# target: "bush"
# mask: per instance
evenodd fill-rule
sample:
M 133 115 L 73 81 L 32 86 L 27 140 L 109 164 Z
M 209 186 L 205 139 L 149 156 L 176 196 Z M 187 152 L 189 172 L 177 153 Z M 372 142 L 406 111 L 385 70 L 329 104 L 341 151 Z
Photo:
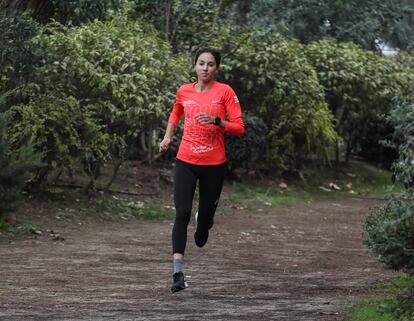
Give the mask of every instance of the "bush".
M 407 99 L 396 99 L 394 107 L 388 118 L 390 122 L 394 127 L 393 141 L 388 143 L 393 145 L 398 149 L 399 157 L 393 166 L 394 170 L 394 176 L 397 182 L 403 183 L 406 187 L 406 191 L 400 194 L 391 195 L 384 206 L 378 209 L 373 211 L 364 224 L 364 238 L 365 242 L 374 252 L 380 260 L 390 267 L 397 269 L 404 269 L 414 276 L 414 188 L 413 184 L 414 170 L 414 97 Z
M 391 268 L 398 270 L 403 269 L 408 271 L 409 273 L 414 274 L 414 192 L 411 190 L 400 194 L 390 196 L 386 203 L 383 207 L 372 210 L 364 225 L 364 242 L 368 247 L 372 249 L 377 258 Z
M 388 145 L 393 147 L 398 151 L 399 157 L 393 166 L 395 178 L 397 182 L 403 183 L 406 188 L 410 188 L 414 187 L 414 96 L 404 98 L 398 97 L 394 98 L 394 106 L 387 119 L 394 127 L 394 132 L 391 141 L 385 142 Z
M 38 34 L 39 30 L 38 24 L 30 18 L 29 14 L 24 14 L 20 16 L 12 17 L 6 16 L 0 13 L 0 76 L 0 94 L 5 102 L 2 106 L 3 112 L 8 108 L 10 104 L 24 100 L 26 91 L 25 87 L 34 74 L 34 70 L 39 62 L 40 58 L 36 53 L 36 49 L 32 44 L 32 39 Z
M 323 159 L 327 159 L 327 151 L 336 139 L 332 115 L 324 99 L 323 90 L 319 83 L 314 69 L 307 61 L 303 53 L 305 48 L 296 41 L 291 41 L 269 33 L 254 32 L 236 37 L 223 32 L 215 45 L 223 48 L 224 58 L 221 70 L 222 78 L 234 88 L 239 97 L 243 110 L 262 118 L 269 130 L 264 137 L 267 153 L 263 155 L 264 160 L 268 167 L 280 172 L 287 171 L 296 171 L 305 165 L 308 160 L 316 157 Z
M 411 278 L 399 288 L 394 296 L 392 312 L 397 318 L 397 320 L 406 321 L 412 320 L 414 316 L 414 284 L 413 280 L 414 272 L 414 187 L 413 183 L 414 177 L 414 96 L 405 99 L 399 98 L 394 99 L 394 106 L 387 119 L 394 128 L 392 140 L 386 143 L 399 151 L 399 157 L 393 166 L 394 170 L 394 175 L 396 182 L 403 183 L 407 190 L 399 194 L 391 194 L 388 198 L 385 205 L 372 211 L 363 226 L 365 244 L 372 249 L 377 258 L 391 268 L 408 272 Z
M 243 116 L 245 127 L 245 134 L 241 137 L 228 134 L 225 135 L 226 147 L 226 154 L 230 171 L 232 173 L 237 168 L 243 167 L 247 169 L 253 163 L 256 169 L 258 166 L 258 162 L 260 162 L 265 151 L 265 140 L 262 138 L 266 136 L 268 131 L 267 127 L 263 120 L 256 116 L 252 116 L 247 114 Z
M 393 300 L 393 306 L 391 312 L 397 317 L 399 321 L 410 321 L 414 319 L 414 277 L 406 276 L 401 278 L 393 284 L 393 288 L 392 291 L 388 290 L 392 296 Z
M 345 159 L 347 163 L 352 152 L 376 159 L 382 156 L 383 147 L 379 143 L 379 139 L 384 139 L 379 135 L 390 135 L 391 133 L 378 115 L 388 113 L 392 107 L 392 98 L 396 95 L 405 95 L 409 90 L 410 85 L 414 80 L 414 74 L 403 58 L 382 57 L 372 52 L 366 50 L 352 43 L 339 43 L 333 40 L 324 40 L 310 44 L 306 48 L 306 56 L 316 71 L 320 83 L 324 89 L 326 100 L 335 118 L 336 130 L 345 143 Z M 337 151 L 337 160 L 339 160 L 339 152 Z M 384 162 L 390 161 L 384 158 Z
M 16 209 L 22 200 L 22 192 L 31 171 L 40 165 L 40 159 L 39 154 L 35 153 L 32 142 L 29 142 L 16 150 L 11 150 L 9 138 L 7 131 L 7 118 L 5 113 L 1 112 L 0 115 L 0 217 Z
M 90 185 L 99 174 L 99 167 L 104 161 L 115 160 L 120 164 L 134 147 L 140 146 L 145 159 L 152 157 L 151 148 L 156 143 L 158 127 L 162 126 L 172 105 L 178 85 L 186 77 L 187 69 L 184 65 L 184 58 L 171 58 L 169 44 L 149 25 L 119 16 L 110 21 L 103 22 L 97 21 L 77 27 L 70 27 L 57 24 L 50 24 L 41 35 L 33 40 L 36 47 L 44 49 L 43 65 L 36 70 L 37 85 L 31 92 L 27 103 L 13 106 L 14 123 L 13 128 L 15 142 L 34 134 L 37 148 L 44 152 L 46 162 L 49 170 L 77 166 L 82 163 L 91 180 Z

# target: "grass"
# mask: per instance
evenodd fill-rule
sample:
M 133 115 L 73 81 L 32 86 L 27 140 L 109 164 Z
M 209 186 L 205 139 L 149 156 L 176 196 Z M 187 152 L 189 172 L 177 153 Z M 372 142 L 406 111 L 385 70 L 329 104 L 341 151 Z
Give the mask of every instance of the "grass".
M 305 192 L 299 192 L 293 189 L 286 191 L 276 189 L 273 187 L 253 187 L 240 183 L 234 183 L 231 187 L 231 192 L 222 196 L 222 201 L 224 205 L 231 206 L 235 206 L 249 209 L 257 207 L 275 207 L 286 204 L 295 204 L 308 202 L 312 197 Z
M 247 208 L 272 206 L 273 207 L 288 204 L 297 204 L 321 200 L 335 200 L 348 197 L 355 197 L 367 195 L 377 195 L 381 198 L 387 190 L 392 187 L 391 173 L 362 162 L 354 161 L 348 166 L 343 165 L 335 168 L 318 168 L 308 169 L 302 173 L 303 179 L 294 179 L 283 181 L 287 184 L 287 188 L 281 188 L 279 184 L 275 180 L 266 186 L 253 186 L 238 182 L 234 182 L 230 188 L 231 193 L 222 197 L 223 202 L 228 205 L 235 204 L 240 207 Z M 394 187 L 397 191 L 400 187 Z M 339 190 L 332 187 L 336 186 Z
M 42 226 L 38 224 L 28 223 L 23 223 L 15 225 L 11 224 L 10 224 L 4 219 L 0 219 L 0 234 L 3 234 L 9 236 L 15 236 L 13 237 L 24 235 L 33 234 L 38 235 L 42 234 Z
M 298 204 L 320 200 L 333 200 L 343 198 L 371 194 L 382 196 L 387 187 L 391 185 L 391 173 L 381 170 L 362 162 L 353 161 L 349 166 L 342 166 L 330 168 L 318 168 L 308 169 L 302 173 L 303 179 L 288 179 L 284 180 L 278 177 L 255 181 L 251 184 L 238 182 L 227 183 L 221 198 L 220 209 L 226 212 L 228 208 L 263 209 L 288 204 Z M 136 217 L 152 220 L 170 219 L 174 213 L 173 208 L 163 206 L 163 201 L 155 199 L 145 202 L 139 198 L 116 194 L 104 194 L 98 193 L 90 198 L 79 191 L 58 187 L 49 187 L 45 193 L 35 197 L 39 203 L 36 208 L 45 216 L 63 221 L 79 223 L 84 220 L 116 220 Z M 36 218 L 29 215 L 25 221 L 10 225 L 4 221 L 0 221 L 0 234 L 10 234 L 35 233 L 41 228 L 35 225 L 26 221 L 36 221 Z M 328 187 L 331 182 L 340 188 L 340 190 L 334 190 Z M 286 183 L 287 187 L 282 189 L 279 185 L 282 181 Z M 15 216 L 20 218 L 19 213 Z
M 391 313 L 385 311 L 390 308 L 390 303 L 385 301 L 383 298 L 376 298 L 372 297 L 374 298 L 369 298 L 361 300 L 355 303 L 352 307 L 350 312 L 350 321 L 390 321 L 393 317 Z
M 412 303 L 413 300 L 414 278 L 407 275 L 399 277 L 383 286 L 382 287 L 383 295 L 376 297 L 369 297 L 355 301 L 351 306 L 347 308 L 346 315 L 346 320 L 349 321 L 397 321 L 395 320 L 408 321 L 413 320 L 414 316 L 414 307 Z M 407 296 L 407 293 L 411 293 L 411 296 Z
M 116 212 L 123 217 L 140 217 L 151 220 L 159 220 L 164 219 L 172 215 L 172 211 L 166 208 L 160 206 L 154 205 L 148 205 L 141 201 L 131 200 L 121 200 L 111 204 L 112 209 Z

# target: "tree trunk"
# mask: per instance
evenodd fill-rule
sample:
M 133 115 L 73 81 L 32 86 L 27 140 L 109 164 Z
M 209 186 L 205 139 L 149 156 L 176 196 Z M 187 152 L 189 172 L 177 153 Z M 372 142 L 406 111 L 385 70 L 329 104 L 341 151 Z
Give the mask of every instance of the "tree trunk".
M 348 137 L 346 142 L 345 157 L 345 164 L 348 165 L 349 165 L 349 161 L 352 149 L 352 146 L 353 132 L 349 132 L 351 133 L 348 133 Z
M 165 29 L 164 31 L 167 38 L 168 39 L 170 39 L 171 27 L 172 8 L 172 1 L 167 1 L 165 7 Z
M 338 167 L 340 159 L 339 144 L 339 140 L 337 137 L 335 144 L 335 162 Z
M 46 3 L 46 0 L 0 0 L 0 11 L 6 15 L 16 15 L 28 9 L 32 10 L 35 17 L 37 14 L 43 7 Z
M 111 186 L 115 180 L 117 176 L 119 170 L 123 162 L 123 160 L 119 160 L 115 165 L 112 175 L 111 179 L 110 180 L 106 185 L 104 188 L 104 192 L 107 193 L 109 190 Z
M 248 14 L 249 14 L 251 10 L 252 2 L 251 0 L 244 0 L 239 2 L 239 14 L 240 24 L 242 25 L 246 25 L 248 21 Z

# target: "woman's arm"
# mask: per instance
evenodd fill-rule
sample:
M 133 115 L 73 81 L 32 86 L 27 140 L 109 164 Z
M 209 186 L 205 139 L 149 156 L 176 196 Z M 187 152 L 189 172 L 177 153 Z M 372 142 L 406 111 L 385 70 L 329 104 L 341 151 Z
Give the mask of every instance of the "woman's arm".
M 228 87 L 225 97 L 225 102 L 226 112 L 228 116 L 228 121 L 224 120 L 221 121 L 221 126 L 224 127 L 225 131 L 237 136 L 242 136 L 245 130 L 242 115 L 241 107 L 237 96 L 231 87 Z
M 167 126 L 166 131 L 164 137 L 159 146 L 159 151 L 163 153 L 165 153 L 168 149 L 173 137 L 174 133 L 174 131 L 180 120 L 183 114 L 183 107 L 181 103 L 181 101 L 180 88 L 177 92 L 176 99 L 171 113 L 169 117 Z
M 167 151 L 174 135 L 175 125 L 169 122 L 168 123 L 164 137 L 159 146 L 159 152 L 164 153 Z

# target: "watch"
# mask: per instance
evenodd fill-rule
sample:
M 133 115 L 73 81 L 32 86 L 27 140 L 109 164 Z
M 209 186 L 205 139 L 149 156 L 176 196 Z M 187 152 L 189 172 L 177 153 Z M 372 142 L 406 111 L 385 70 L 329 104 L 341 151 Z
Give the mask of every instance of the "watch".
M 214 122 L 213 124 L 217 126 L 220 126 L 221 124 L 221 118 L 219 117 L 215 117 Z

